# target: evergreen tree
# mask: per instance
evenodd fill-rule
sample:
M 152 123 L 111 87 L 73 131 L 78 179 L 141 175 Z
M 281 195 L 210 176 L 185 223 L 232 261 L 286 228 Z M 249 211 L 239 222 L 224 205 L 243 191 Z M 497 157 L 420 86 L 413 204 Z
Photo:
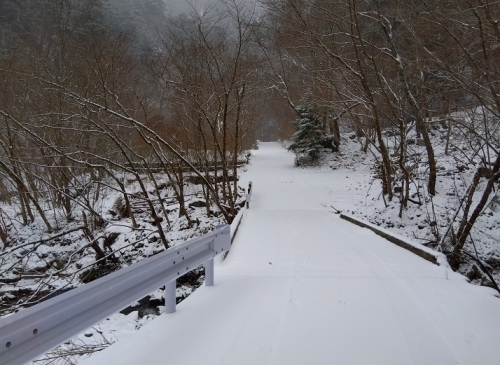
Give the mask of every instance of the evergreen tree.
M 298 154 L 305 154 L 314 159 L 318 158 L 320 149 L 324 147 L 322 143 L 325 137 L 325 132 L 317 114 L 315 114 L 308 106 L 298 106 L 296 110 L 300 118 L 293 122 L 297 129 L 291 138 L 291 144 L 287 149 Z

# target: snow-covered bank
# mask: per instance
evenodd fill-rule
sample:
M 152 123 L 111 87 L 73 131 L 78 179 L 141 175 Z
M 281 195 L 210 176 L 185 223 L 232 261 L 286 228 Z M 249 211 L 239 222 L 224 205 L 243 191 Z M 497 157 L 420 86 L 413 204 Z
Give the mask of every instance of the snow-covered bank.
M 350 215 L 345 214 L 341 214 L 340 217 L 345 220 L 364 228 L 367 228 L 374 232 L 378 235 L 399 246 L 429 261 L 440 266 L 450 267 L 449 266 L 447 259 L 445 255 L 420 244 L 419 243 L 411 242 L 404 237 L 393 233 L 367 222 L 365 222 Z
M 253 180 L 255 188 L 251 208 L 247 211 L 228 259 L 216 266 L 215 287 L 201 287 L 178 306 L 178 312 L 172 315 L 162 315 L 138 331 L 85 361 L 85 365 L 124 364 L 336 364 L 496 364 L 500 356 L 500 349 L 496 340 L 500 334 L 500 303 L 493 289 L 469 285 L 464 277 L 444 267 L 434 265 L 368 231 L 341 220 L 330 207 L 346 211 L 363 204 L 363 195 L 370 183 L 370 177 L 360 171 L 338 169 L 333 173 L 324 169 L 297 169 L 292 167 L 294 156 L 275 144 L 262 143 L 242 181 Z

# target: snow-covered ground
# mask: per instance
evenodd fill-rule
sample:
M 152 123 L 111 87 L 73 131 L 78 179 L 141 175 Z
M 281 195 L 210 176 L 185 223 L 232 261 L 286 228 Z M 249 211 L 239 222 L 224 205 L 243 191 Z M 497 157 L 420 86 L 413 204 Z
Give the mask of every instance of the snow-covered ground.
M 145 325 L 141 329 L 84 361 L 84 365 L 125 364 L 446 364 L 498 364 L 500 357 L 500 302 L 493 289 L 471 285 L 463 276 L 453 272 L 446 266 L 436 266 L 377 236 L 369 230 L 360 228 L 340 219 L 335 210 L 351 211 L 366 206 L 366 198 L 372 179 L 367 169 L 337 164 L 334 171 L 330 168 L 297 169 L 293 167 L 294 156 L 275 143 L 262 143 L 241 183 L 253 180 L 253 197 L 227 259 L 216 267 L 216 286 L 201 287 L 179 305 L 176 314 L 162 315 Z
M 0 318 L 13 312 L 35 304 L 58 292 L 63 292 L 161 252 L 165 249 L 136 178 L 130 175 L 123 177 L 137 225 L 134 230 L 131 217 L 122 217 L 117 203 L 121 201 L 121 193 L 113 188 L 112 181 L 105 180 L 107 184 L 103 184 L 94 207 L 103 218 L 103 223 L 97 226 L 91 234 L 108 258 L 97 263 L 96 253 L 89 244 L 91 240 L 81 229 L 83 225 L 81 211 L 74 206 L 74 221 L 66 222 L 63 213 L 56 211 L 53 216 L 47 214 L 55 231 L 48 234 L 40 217 L 36 216 L 33 223 L 24 226 L 19 220 L 19 208 L 2 200 L 0 204 L 0 221 L 9 222 L 10 246 L 0 248 Z M 169 180 L 165 174 L 154 173 L 161 199 L 160 203 L 151 179 L 142 176 L 145 187 L 161 220 L 161 227 L 171 247 L 214 230 L 217 224 L 226 223 L 215 206 L 209 206 L 211 213 L 209 217 L 200 184 L 195 183 L 191 173 L 186 173 L 184 177 L 187 182 L 184 186 L 186 208 L 192 222 L 191 227 L 185 216 L 179 217 L 179 205 Z M 158 290 L 149 296 L 125 309 L 126 314 L 118 313 L 50 352 L 34 363 L 38 364 L 67 365 L 76 363 L 80 357 L 101 349 L 133 332 L 157 316 L 163 309 L 163 290 Z M 178 300 L 185 298 L 203 281 L 203 270 L 198 270 L 178 281 L 177 296 Z M 163 213 L 162 205 L 168 215 L 168 222 Z M 241 194 L 238 203 L 244 202 Z M 5 220 L 6 215 L 14 218 Z

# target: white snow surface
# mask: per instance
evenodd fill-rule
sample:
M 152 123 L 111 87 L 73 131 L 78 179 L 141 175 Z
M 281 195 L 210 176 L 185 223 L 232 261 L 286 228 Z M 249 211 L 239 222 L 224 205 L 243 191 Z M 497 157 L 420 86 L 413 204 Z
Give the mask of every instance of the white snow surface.
M 126 364 L 420 364 L 498 364 L 500 360 L 500 300 L 492 289 L 469 284 L 465 278 L 444 266 L 437 266 L 383 239 L 367 229 L 362 229 L 339 218 L 329 206 L 342 210 L 352 207 L 362 196 L 345 182 L 347 172 L 299 169 L 293 167 L 294 156 L 276 143 L 261 143 L 242 182 L 253 180 L 253 196 L 227 259 L 216 266 L 214 287 L 201 287 L 179 305 L 175 314 L 163 314 L 137 331 L 84 361 L 83 365 Z M 349 171 L 350 178 L 368 184 L 370 177 L 366 174 Z
M 367 226 L 371 227 L 376 230 L 385 234 L 387 234 L 407 244 L 416 248 L 421 251 L 428 253 L 436 258 L 436 261 L 439 266 L 443 266 L 451 269 L 446 257 L 443 253 L 436 251 L 421 244 L 417 242 L 414 242 L 403 236 L 386 229 L 380 227 L 367 221 L 364 221 L 349 214 L 343 214 L 346 216 L 357 220 L 363 222 Z

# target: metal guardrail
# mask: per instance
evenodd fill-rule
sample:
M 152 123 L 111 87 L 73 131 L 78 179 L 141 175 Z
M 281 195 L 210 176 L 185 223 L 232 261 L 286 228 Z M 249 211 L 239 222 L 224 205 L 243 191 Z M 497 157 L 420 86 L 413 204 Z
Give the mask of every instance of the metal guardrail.
M 205 267 L 205 284 L 209 286 L 214 285 L 214 257 L 218 254 L 229 251 L 231 244 L 230 225 L 221 225 L 213 232 L 186 242 L 161 253 L 41 303 L 6 317 L 0 320 L 0 365 L 21 365 L 45 353 L 70 338 L 75 336 L 96 323 L 119 311 L 138 299 L 165 285 L 165 313 L 175 313 L 176 301 L 176 279 L 204 263 Z

